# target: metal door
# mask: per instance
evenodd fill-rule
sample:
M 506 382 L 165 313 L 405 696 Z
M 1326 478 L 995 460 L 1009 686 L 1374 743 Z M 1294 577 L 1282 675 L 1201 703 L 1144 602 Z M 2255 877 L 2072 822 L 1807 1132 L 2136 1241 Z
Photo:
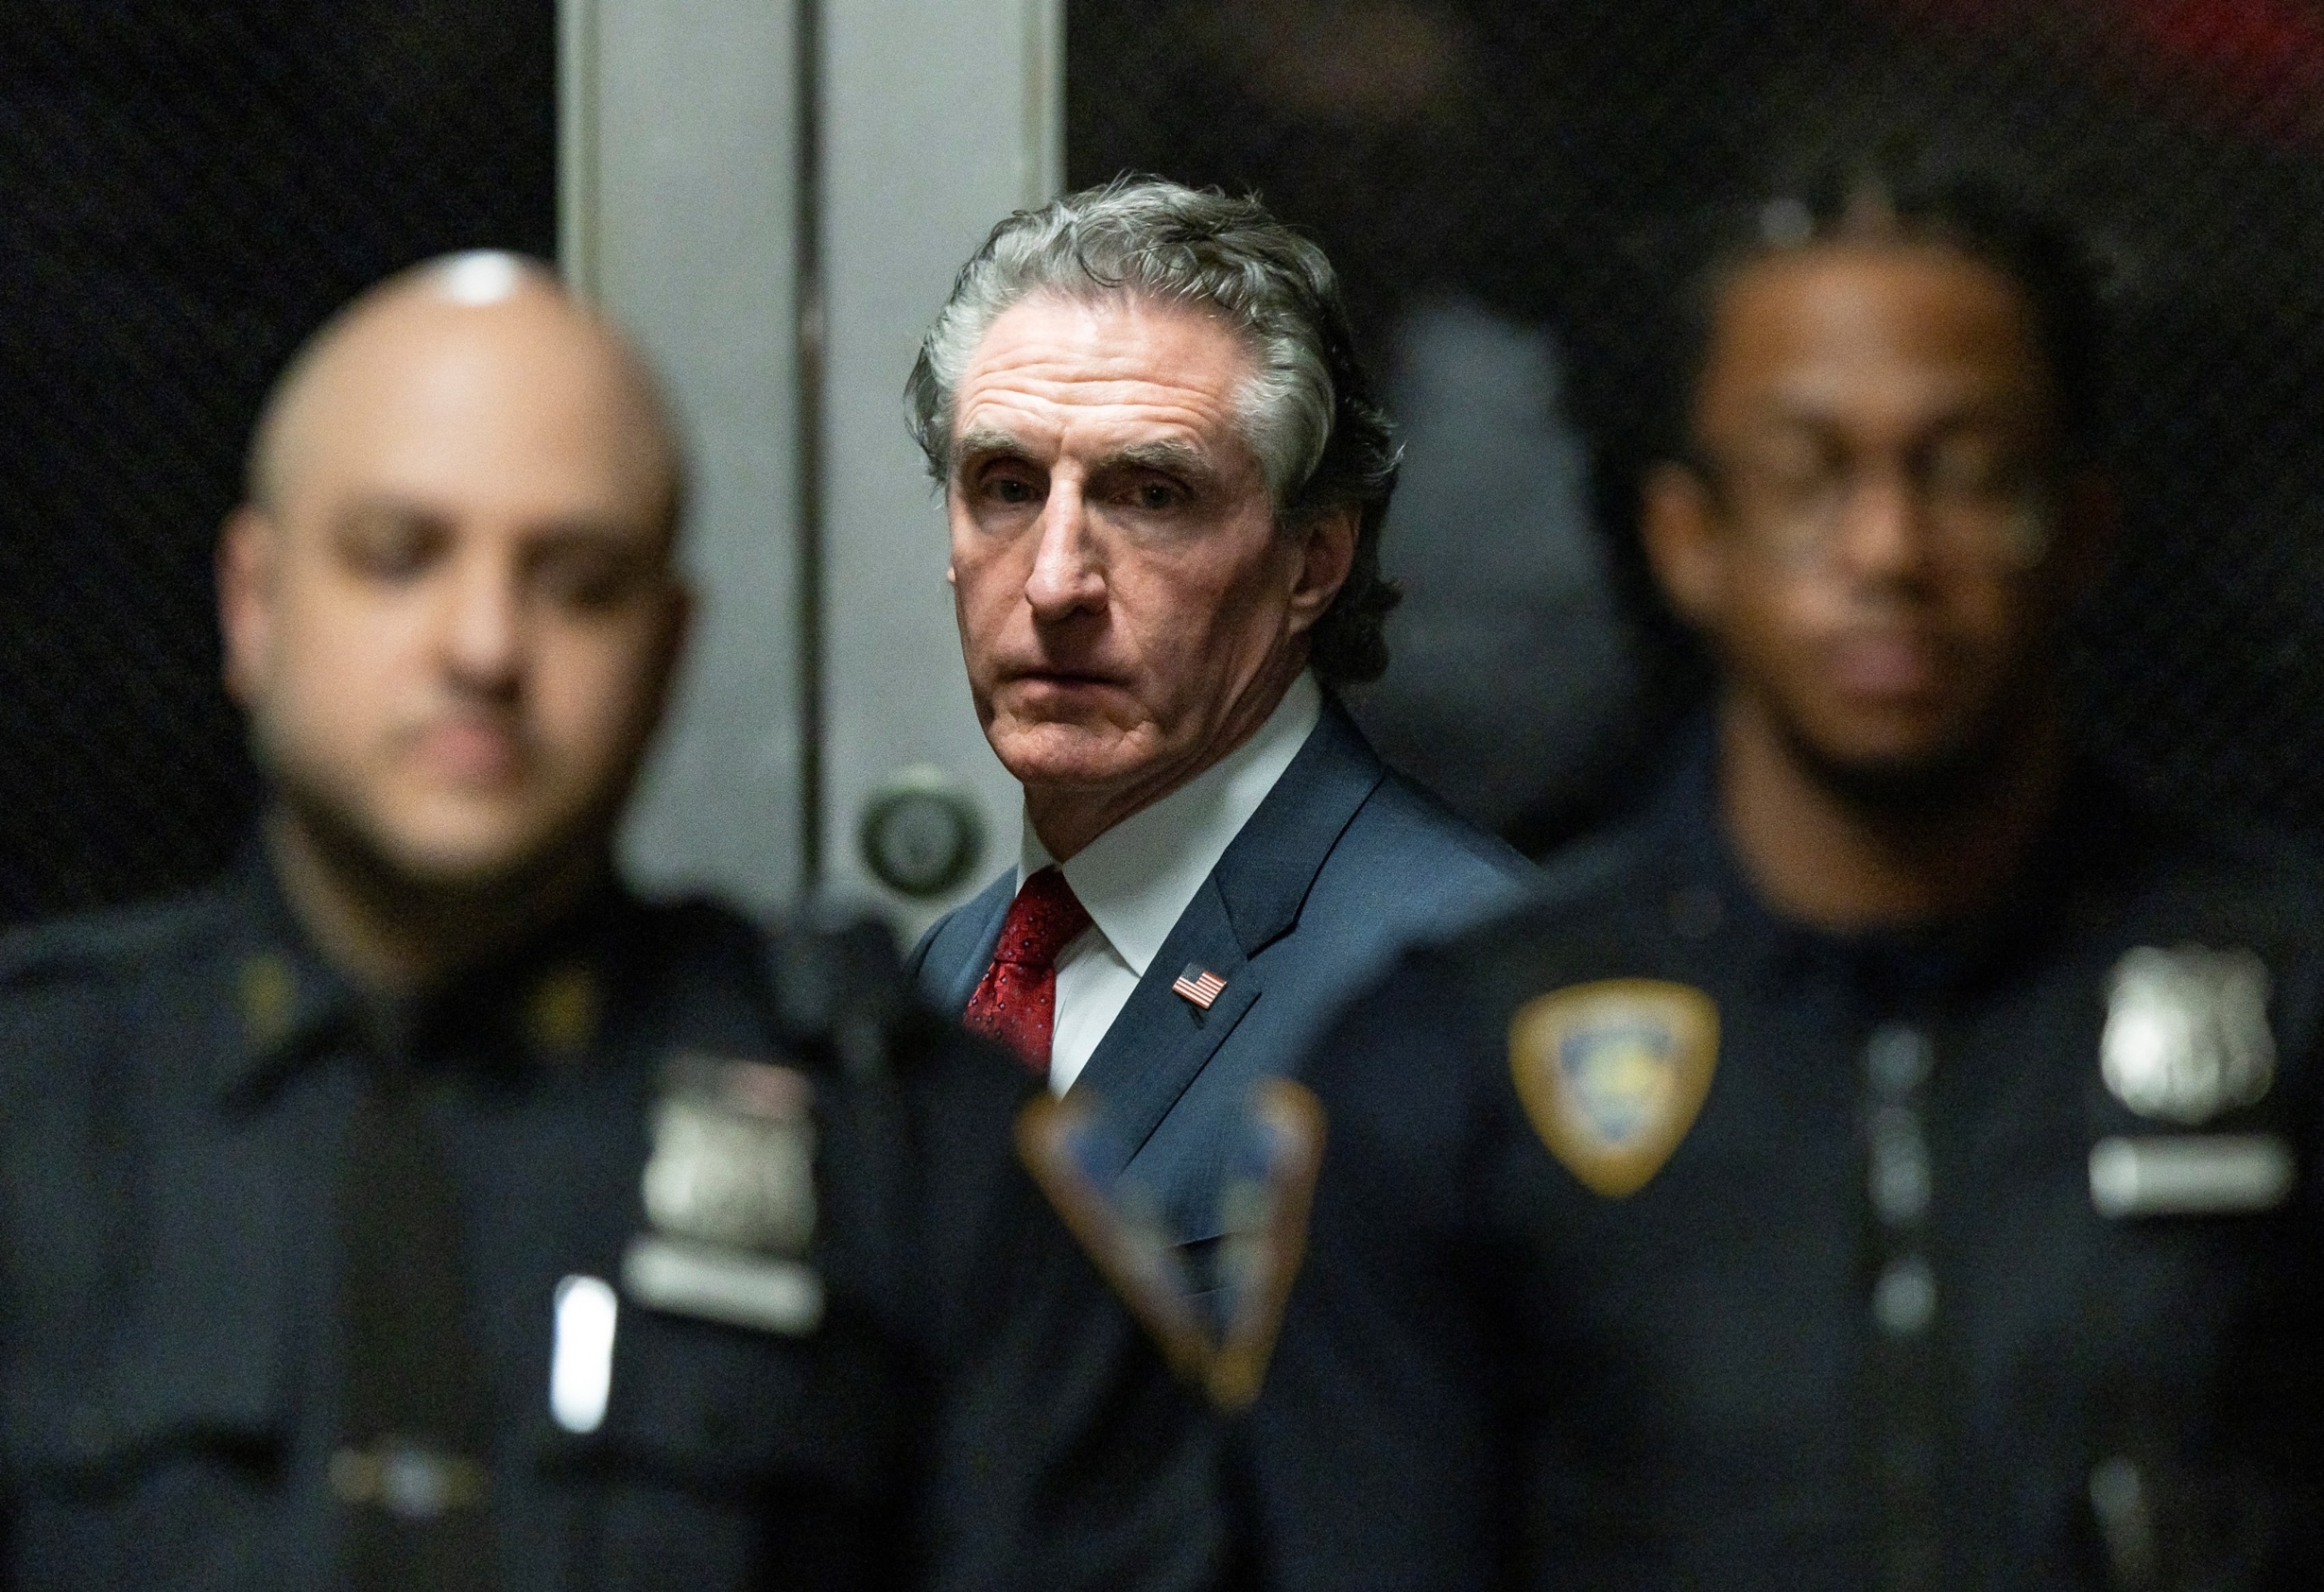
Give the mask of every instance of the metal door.
M 650 890 L 706 889 L 767 911 L 806 891 L 877 902 L 908 932 L 973 889 L 1016 851 L 1016 789 L 985 746 L 968 701 L 945 585 L 942 506 L 901 424 L 900 392 L 920 335 L 962 262 L 1001 214 L 1056 192 L 1062 166 L 1061 0 L 561 0 L 561 250 L 567 273 L 635 329 L 662 369 L 691 437 L 696 486 L 687 552 L 702 598 L 691 660 L 623 842 L 627 866 Z M 979 832 L 981 856 L 964 865 L 957 847 Z

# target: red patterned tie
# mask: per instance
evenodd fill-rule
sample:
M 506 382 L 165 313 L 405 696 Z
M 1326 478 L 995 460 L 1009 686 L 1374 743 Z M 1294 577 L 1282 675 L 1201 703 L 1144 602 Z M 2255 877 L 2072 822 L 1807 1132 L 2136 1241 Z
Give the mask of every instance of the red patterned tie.
M 1048 1069 L 1054 1023 L 1056 956 L 1093 921 L 1057 867 L 1050 865 L 1032 873 L 1014 898 L 1001 930 L 991 962 L 968 1003 L 963 1022 L 969 1030 L 998 1040 L 1014 1051 L 1030 1069 L 1046 1077 Z

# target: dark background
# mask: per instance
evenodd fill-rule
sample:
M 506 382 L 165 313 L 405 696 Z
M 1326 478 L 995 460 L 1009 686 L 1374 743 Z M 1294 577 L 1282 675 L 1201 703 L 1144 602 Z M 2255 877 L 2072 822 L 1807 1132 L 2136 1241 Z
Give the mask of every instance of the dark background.
M 448 249 L 493 244 L 550 255 L 556 243 L 554 0 L 11 0 L 0 8 L 0 922 L 165 892 L 214 870 L 245 828 L 254 791 L 238 727 L 218 686 L 210 560 L 217 527 L 237 497 L 243 445 L 268 381 L 298 341 L 351 293 L 397 267 Z
M 1903 134 L 2011 164 L 2097 238 L 2117 328 L 2115 414 L 2129 524 L 2116 571 L 2085 616 L 2075 673 L 2083 725 L 2100 751 L 2167 799 L 2324 828 L 2324 0 L 1606 0 L 1555 5 L 1499 0 L 1069 0 L 1068 178 L 1078 185 L 1130 168 L 1259 191 L 1334 253 L 1413 445 L 1388 554 L 1411 595 L 1393 630 L 1401 662 L 1359 708 L 1391 753 L 1478 816 L 1544 843 L 1624 797 L 1687 690 L 1666 646 L 1609 595 L 1628 507 L 1627 462 L 1678 233 L 1695 207 L 1815 153 Z M 554 7 L 550 0 L 12 0 L 0 13 L 0 922 L 165 891 L 214 868 L 247 821 L 253 783 L 217 679 L 209 553 L 263 387 L 297 340 L 351 292 L 395 267 L 452 248 L 493 245 L 547 254 L 554 245 Z
M 1390 632 L 1401 662 L 1359 710 L 1388 751 L 1476 814 L 1541 844 L 1637 788 L 1640 755 L 1687 696 L 1658 639 L 1603 602 L 1608 564 L 1576 544 L 1554 569 L 1543 547 L 1628 532 L 1631 435 L 1653 372 L 1654 325 L 1691 212 L 1823 155 L 1897 142 L 2000 167 L 2090 232 L 2116 320 L 2114 433 L 2129 522 L 2116 573 L 2086 614 L 2075 673 L 2083 724 L 2098 750 L 2163 798 L 2315 828 L 2324 822 L 2324 12 L 2316 0 L 1609 0 L 1592 4 L 1406 0 L 1071 0 L 1068 30 L 1069 180 L 1077 185 L 1135 169 L 1258 192 L 1321 237 L 1346 275 L 1370 347 L 1413 438 L 1388 557 L 1410 598 Z M 1579 488 L 1539 459 L 1585 437 L 1599 470 Z M 1531 397 L 1514 405 L 1501 391 L 1517 367 L 1533 369 Z

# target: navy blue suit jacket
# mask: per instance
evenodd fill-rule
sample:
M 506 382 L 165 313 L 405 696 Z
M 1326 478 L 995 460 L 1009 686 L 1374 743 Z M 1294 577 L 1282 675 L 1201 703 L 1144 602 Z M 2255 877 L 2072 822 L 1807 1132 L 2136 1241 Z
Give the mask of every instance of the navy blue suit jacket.
M 1470 825 L 1382 763 L 1348 715 L 1328 698 L 1318 726 L 1199 890 L 1073 1087 L 1099 1103 L 1114 1131 L 1121 1164 L 1091 1170 L 1130 1176 L 1154 1198 L 1183 1241 L 1208 1240 L 1221 1231 L 1216 1198 L 1256 1080 L 1290 1069 L 1338 1010 L 1407 945 L 1462 926 L 1516 898 L 1534 875 L 1533 866 L 1506 844 Z M 1014 890 L 1014 868 L 929 930 L 911 956 L 921 993 L 945 1014 L 961 1014 L 987 967 Z M 1190 963 L 1219 974 L 1226 986 L 1207 1012 L 1173 993 L 1170 986 Z

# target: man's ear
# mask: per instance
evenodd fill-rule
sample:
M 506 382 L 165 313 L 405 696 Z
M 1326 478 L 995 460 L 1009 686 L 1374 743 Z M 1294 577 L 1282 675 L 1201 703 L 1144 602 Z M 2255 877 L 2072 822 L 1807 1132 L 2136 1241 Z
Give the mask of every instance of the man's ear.
M 215 562 L 223 658 L 223 680 L 229 697 L 246 708 L 252 705 L 261 687 L 266 659 L 272 646 L 279 534 L 263 510 L 247 503 L 231 513 L 222 528 Z
M 1707 486 L 1694 471 L 1674 460 L 1652 466 L 1642 485 L 1640 533 L 1647 560 L 1658 585 L 1674 611 L 1692 626 L 1703 627 L 1714 618 L 1723 600 L 1726 550 L 1714 523 L 1715 512 Z
M 1336 506 L 1310 519 L 1299 533 L 1300 564 L 1289 598 L 1293 634 L 1300 634 L 1312 626 L 1328 608 L 1351 574 L 1360 534 L 1361 512 L 1355 504 Z

